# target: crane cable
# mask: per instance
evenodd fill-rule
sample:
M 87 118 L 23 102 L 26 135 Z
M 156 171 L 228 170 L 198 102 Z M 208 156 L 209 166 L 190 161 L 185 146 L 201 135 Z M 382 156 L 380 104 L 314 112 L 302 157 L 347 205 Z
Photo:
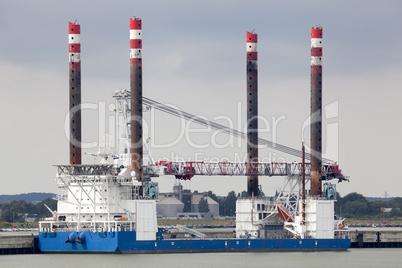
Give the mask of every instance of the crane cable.
M 169 106 L 151 99 L 143 97 L 143 103 L 152 107 L 156 109 L 167 113 L 177 117 L 186 119 L 186 120 L 195 122 L 201 125 L 209 127 L 221 131 L 225 133 L 239 137 L 243 139 L 247 139 L 247 134 L 243 132 L 233 129 L 197 116 Z M 265 145 L 270 148 L 284 153 L 298 157 L 302 158 L 302 151 L 264 139 L 258 137 L 258 143 L 261 145 Z M 305 152 L 305 158 L 311 160 L 311 154 Z M 334 161 L 324 158 L 323 157 L 321 161 L 330 163 Z

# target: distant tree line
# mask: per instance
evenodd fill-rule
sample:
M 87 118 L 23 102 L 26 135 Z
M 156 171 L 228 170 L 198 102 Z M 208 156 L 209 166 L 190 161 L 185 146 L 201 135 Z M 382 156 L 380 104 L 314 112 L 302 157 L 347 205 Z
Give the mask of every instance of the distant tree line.
M 36 215 L 40 218 L 49 217 L 53 215 L 50 212 L 44 205 L 45 204 L 51 208 L 52 210 L 56 210 L 57 206 L 57 201 L 51 198 L 48 198 L 36 204 L 30 203 L 23 201 L 13 201 L 0 205 L 1 213 L 0 220 L 8 222 L 24 222 L 25 218 L 24 217 L 25 214 Z
M 235 191 L 230 191 L 226 197 L 219 197 L 211 191 L 208 191 L 208 196 L 219 204 L 219 208 L 220 216 L 226 216 L 233 217 L 235 216 L 236 208 L 236 203 L 237 199 L 241 198 L 245 198 L 247 197 L 247 193 L 246 191 L 242 191 L 242 192 L 236 194 Z M 261 197 L 266 195 L 262 192 L 260 192 Z
M 402 217 L 402 197 L 397 197 L 392 199 L 388 201 L 376 201 L 370 202 L 361 194 L 355 192 L 349 194 L 343 197 L 337 192 L 337 202 L 335 202 L 335 213 L 341 217 L 352 218 L 381 218 L 384 216 L 392 218 L 398 217 Z M 390 212 L 385 212 L 384 208 L 391 208 Z
M 388 218 L 402 217 L 402 197 L 397 197 L 387 201 L 377 201 L 369 202 L 363 195 L 354 192 L 343 197 L 337 192 L 337 200 L 335 203 L 335 213 L 343 217 L 350 218 L 382 218 L 384 215 Z M 51 198 L 48 198 L 43 201 L 36 204 L 23 201 L 14 201 L 3 204 L 0 204 L 1 213 L 0 220 L 8 222 L 23 222 L 25 213 L 32 215 L 36 214 L 40 218 L 49 217 L 52 215 L 44 205 L 45 204 L 49 206 L 52 210 L 57 210 L 57 201 Z M 220 216 L 227 216 L 234 217 L 236 210 L 236 199 L 247 197 L 247 192 L 245 191 L 236 194 L 235 191 L 230 191 L 226 197 L 218 196 L 211 191 L 207 191 L 207 195 L 219 204 Z M 210 210 L 206 200 L 202 200 L 199 208 L 205 212 Z M 188 209 L 191 212 L 191 204 L 189 199 L 189 202 L 183 202 L 185 205 L 184 210 Z M 384 208 L 392 209 L 388 212 L 384 212 Z M 271 196 L 271 200 L 275 199 Z
M 377 201 L 369 202 L 363 195 L 354 192 L 343 197 L 337 192 L 337 200 L 335 203 L 335 214 L 348 218 L 381 218 L 384 216 L 388 218 L 402 217 L 402 197 L 397 197 L 387 201 Z M 244 198 L 248 196 L 246 191 L 236 194 L 234 191 L 230 191 L 226 197 L 217 197 L 212 191 L 208 191 L 208 196 L 219 203 L 220 216 L 235 216 L 236 208 L 236 200 L 239 198 Z M 391 208 L 391 212 L 384 212 L 384 208 Z M 259 195 L 265 196 L 262 191 Z M 271 201 L 275 199 L 275 197 L 271 197 Z
M 246 190 L 241 192 L 236 194 L 236 192 L 234 191 L 230 191 L 226 197 L 219 196 L 219 197 L 215 195 L 212 191 L 208 191 L 208 196 L 214 200 L 215 201 L 219 203 L 219 208 L 220 216 L 226 216 L 233 217 L 235 216 L 236 208 L 236 203 L 237 199 L 242 198 L 247 198 L 247 194 Z M 265 196 L 264 192 L 260 191 L 259 194 L 260 196 L 265 197 Z M 273 200 L 273 196 L 269 199 Z
M 45 199 L 54 197 L 56 195 L 53 193 L 23 193 L 25 194 L 5 195 L 0 195 L 0 204 L 7 203 L 14 201 L 23 201 L 32 203 L 36 203 L 45 200 Z
M 220 216 L 235 216 L 236 208 L 236 204 L 237 196 L 235 192 L 234 191 L 230 191 L 226 197 L 219 197 L 211 191 L 208 191 L 208 196 L 219 204 L 219 208 Z
M 208 213 L 210 211 L 208 201 L 206 199 L 202 198 L 199 202 L 198 207 L 198 211 L 202 213 Z

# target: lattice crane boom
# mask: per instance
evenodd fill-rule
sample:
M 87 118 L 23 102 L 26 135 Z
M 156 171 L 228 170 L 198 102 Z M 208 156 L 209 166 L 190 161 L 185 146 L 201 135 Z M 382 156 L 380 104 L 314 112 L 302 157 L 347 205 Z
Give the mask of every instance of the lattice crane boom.
M 163 175 L 174 175 L 177 179 L 188 180 L 196 175 L 207 176 L 246 176 L 250 175 L 267 176 L 271 177 L 274 176 L 302 176 L 302 163 L 294 162 L 287 163 L 283 162 L 257 163 L 248 163 L 216 162 L 190 161 L 184 162 L 164 161 L 160 161 L 156 162 L 156 166 L 164 167 Z M 324 164 L 322 167 L 323 180 L 328 180 L 337 179 L 342 182 L 349 179 L 344 176 L 339 168 L 339 164 Z M 310 163 L 306 163 L 305 172 L 306 176 L 310 176 Z

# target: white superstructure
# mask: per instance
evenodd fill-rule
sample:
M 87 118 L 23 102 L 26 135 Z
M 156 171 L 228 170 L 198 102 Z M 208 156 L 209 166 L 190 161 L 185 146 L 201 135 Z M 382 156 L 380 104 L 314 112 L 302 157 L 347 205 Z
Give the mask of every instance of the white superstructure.
M 236 203 L 236 238 L 288 238 L 292 237 L 301 238 L 327 239 L 344 238 L 349 234 L 344 230 L 342 224 L 343 220 L 335 220 L 334 207 L 335 199 L 328 200 L 326 196 L 322 197 L 307 197 L 304 201 L 296 195 L 292 195 L 288 202 L 283 203 L 283 198 L 286 192 L 281 192 L 275 201 L 271 201 L 264 197 L 254 198 L 238 199 Z M 303 208 L 302 201 L 305 205 L 305 217 L 303 220 Z M 295 208 L 294 202 L 298 204 L 296 211 L 292 210 Z
M 267 199 L 261 198 L 253 198 L 249 199 L 238 199 L 236 202 L 236 238 L 244 238 L 248 237 L 255 238 L 259 237 L 259 230 L 261 230 L 261 225 L 264 219 L 271 214 L 271 211 L 275 208 L 272 202 Z
M 317 199 L 311 198 L 306 198 L 306 215 L 305 219 L 306 235 L 307 237 L 318 238 L 334 238 L 334 204 L 334 200 Z
M 58 166 L 57 182 L 58 190 L 58 203 L 56 216 L 53 220 L 40 223 L 40 228 L 52 230 L 56 228 L 60 231 L 86 231 L 101 232 L 124 231 L 137 231 L 137 240 L 155 240 L 157 231 L 156 204 L 156 200 L 147 200 L 139 195 L 139 190 L 140 184 L 129 177 L 121 176 L 117 173 L 118 170 L 111 165 L 76 165 L 74 166 Z
M 157 183 L 149 181 L 150 176 L 157 176 L 157 172 L 162 171 L 162 169 L 154 166 L 145 168 L 143 176 L 147 179 L 143 186 L 131 173 L 129 149 L 130 134 L 129 119 L 129 104 L 130 94 L 125 90 L 115 92 L 116 104 L 116 128 L 115 132 L 116 146 L 114 153 L 108 151 L 105 145 L 105 150 L 99 150 L 97 156 L 101 157 L 101 164 L 91 165 L 59 165 L 56 180 L 58 191 L 57 197 L 58 201 L 57 210 L 54 217 L 39 223 L 42 231 L 85 231 L 102 232 L 125 231 L 136 231 L 137 240 L 155 240 L 157 231 L 156 200 L 158 196 L 158 187 Z M 151 157 L 148 155 L 144 157 L 144 162 L 149 165 Z M 113 164 L 107 164 L 107 159 L 113 159 Z M 144 195 L 139 194 L 142 186 L 144 190 Z

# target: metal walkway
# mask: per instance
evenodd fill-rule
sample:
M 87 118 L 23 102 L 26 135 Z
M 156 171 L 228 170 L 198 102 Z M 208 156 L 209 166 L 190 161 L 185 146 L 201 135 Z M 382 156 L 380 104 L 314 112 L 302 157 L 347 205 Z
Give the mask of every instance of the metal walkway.
M 177 225 L 176 228 L 181 231 L 189 233 L 201 239 L 206 239 L 206 235 L 202 233 L 192 229 L 190 229 L 182 225 Z

